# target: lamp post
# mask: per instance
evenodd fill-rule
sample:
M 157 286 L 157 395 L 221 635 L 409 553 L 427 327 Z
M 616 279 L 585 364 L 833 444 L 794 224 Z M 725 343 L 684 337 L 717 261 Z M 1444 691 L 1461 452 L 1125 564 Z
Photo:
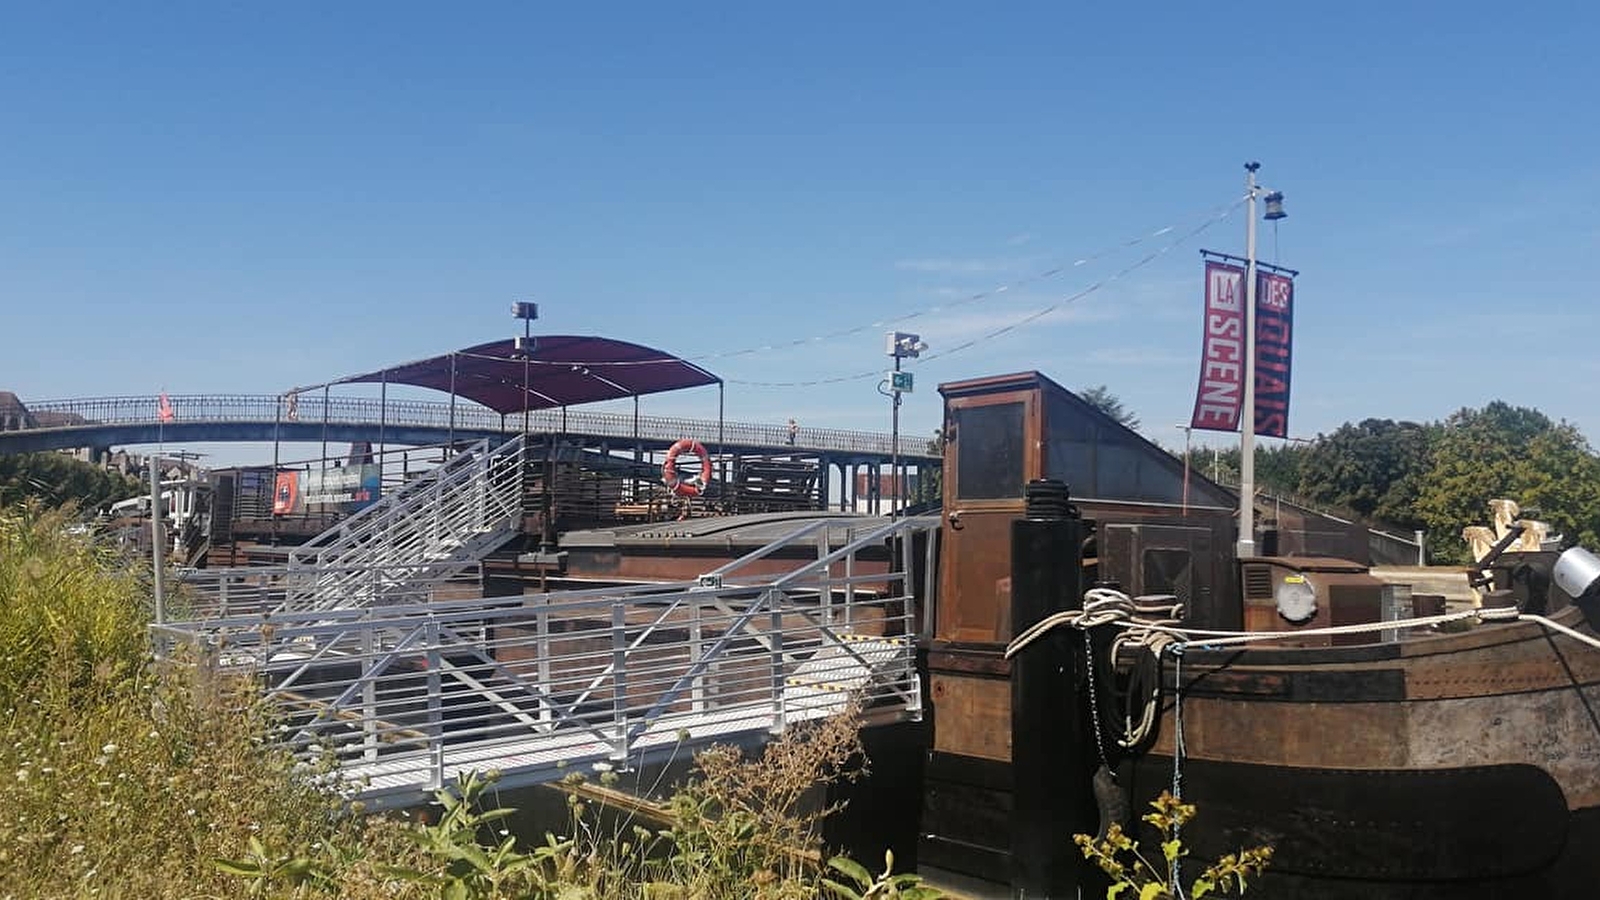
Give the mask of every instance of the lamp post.
M 1192 426 L 1180 423 L 1174 427 L 1183 430 L 1185 437 L 1183 458 L 1184 466 L 1182 496 L 1182 515 L 1186 518 L 1188 511 L 1191 468 L 1190 454 L 1191 444 Z
M 529 429 L 529 400 L 530 362 L 534 349 L 534 342 L 531 336 L 531 322 L 538 318 L 538 304 L 531 302 L 513 302 L 511 311 L 514 318 L 521 319 L 524 323 L 524 335 L 519 339 L 514 339 L 514 348 L 524 361 L 522 390 L 523 412 L 522 432 L 526 435 Z
M 899 469 L 898 435 L 899 413 L 903 393 L 912 391 L 914 386 L 912 374 L 901 370 L 901 359 L 919 357 L 921 352 L 927 349 L 927 344 L 916 334 L 891 331 L 886 334 L 886 352 L 894 361 L 894 368 L 886 381 L 890 389 L 886 393 L 880 385 L 880 393 L 885 393 L 891 398 L 891 473 L 892 483 L 890 503 L 890 518 L 897 517 L 902 493 L 902 484 Z
M 1239 534 L 1236 549 L 1236 558 L 1243 559 L 1255 557 L 1254 523 L 1255 356 L 1257 285 L 1257 240 L 1256 203 L 1263 190 L 1255 177 L 1261 163 L 1252 161 L 1245 164 L 1248 208 L 1246 225 L 1245 328 L 1243 353 L 1244 359 L 1241 435 Z M 1267 219 L 1274 221 L 1287 217 L 1282 207 L 1283 196 L 1281 192 L 1273 191 L 1265 195 Z
M 538 318 L 538 304 L 533 302 L 519 301 L 512 304 L 511 310 L 513 317 L 524 321 L 524 336 L 514 339 L 514 350 L 523 359 L 522 410 L 522 426 L 523 440 L 521 448 L 522 459 L 521 470 L 524 497 L 527 491 L 529 415 L 530 403 L 530 374 L 531 358 L 537 346 L 531 335 L 531 322 Z M 551 453 L 551 435 L 547 432 L 543 443 L 545 448 L 544 482 L 540 504 L 541 508 L 541 552 L 550 549 L 553 544 L 552 520 L 553 516 L 553 461 Z

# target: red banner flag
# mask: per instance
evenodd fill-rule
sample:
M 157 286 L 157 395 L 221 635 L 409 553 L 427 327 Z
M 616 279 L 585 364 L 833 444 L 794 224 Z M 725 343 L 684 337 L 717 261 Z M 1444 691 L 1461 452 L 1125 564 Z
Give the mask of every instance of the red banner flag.
M 1197 429 L 1232 431 L 1239 429 L 1242 400 L 1244 357 L 1244 269 L 1208 259 L 1205 264 L 1205 319 L 1201 373 L 1190 427 Z
M 158 403 L 158 418 L 161 423 L 172 422 L 175 416 L 173 408 L 168 397 L 167 393 L 164 391 L 160 393 Z
M 1287 436 L 1287 418 L 1289 413 L 1292 334 L 1293 279 L 1288 275 L 1258 271 L 1255 340 L 1255 363 L 1254 428 L 1257 435 L 1283 438 Z
M 286 515 L 303 513 L 305 509 L 303 494 L 301 490 L 301 473 L 278 471 L 275 477 L 272 509 L 273 515 Z

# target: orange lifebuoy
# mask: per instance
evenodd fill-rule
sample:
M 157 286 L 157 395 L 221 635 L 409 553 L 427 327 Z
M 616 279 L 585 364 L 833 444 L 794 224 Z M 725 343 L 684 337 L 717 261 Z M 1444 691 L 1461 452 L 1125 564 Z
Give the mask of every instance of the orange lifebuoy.
M 708 487 L 711 476 L 711 465 L 709 455 L 702 444 L 692 439 L 682 439 L 673 444 L 669 449 L 662 469 L 664 483 L 672 493 L 679 496 L 692 497 L 700 495 Z M 685 450 L 699 457 L 701 466 L 700 471 L 689 478 L 679 479 L 677 472 L 677 459 Z

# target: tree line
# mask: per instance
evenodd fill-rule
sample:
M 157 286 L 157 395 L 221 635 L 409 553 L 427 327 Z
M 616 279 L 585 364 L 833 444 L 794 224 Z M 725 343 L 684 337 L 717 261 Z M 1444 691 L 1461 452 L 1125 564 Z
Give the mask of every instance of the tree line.
M 53 507 L 75 502 L 79 508 L 91 511 L 112 502 L 149 492 L 149 488 L 137 479 L 126 476 L 60 453 L 42 452 L 0 456 L 0 506 L 15 504 L 32 499 Z
M 1405 533 L 1418 528 L 1427 532 L 1432 562 L 1456 564 L 1470 562 L 1467 546 L 1459 537 L 1464 526 L 1487 523 L 1487 500 L 1504 497 L 1520 503 L 1526 517 L 1547 522 L 1570 543 L 1600 549 L 1600 458 L 1575 426 L 1533 409 L 1495 401 L 1480 409 L 1464 408 L 1437 422 L 1421 423 L 1376 418 L 1345 424 L 1309 443 L 1258 448 L 1255 475 L 1259 490 L 1289 494 L 1325 508 L 1350 513 L 1364 522 Z M 1195 471 L 1231 482 L 1238 478 L 1239 450 L 1191 449 L 1189 462 Z

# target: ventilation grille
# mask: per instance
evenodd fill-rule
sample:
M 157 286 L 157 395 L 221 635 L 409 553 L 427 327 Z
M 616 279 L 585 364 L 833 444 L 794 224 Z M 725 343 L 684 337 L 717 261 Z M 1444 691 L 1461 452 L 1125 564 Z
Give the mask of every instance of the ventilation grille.
M 1244 570 L 1244 594 L 1246 600 L 1271 600 L 1273 596 L 1272 576 L 1270 567 L 1264 566 L 1247 566 Z

